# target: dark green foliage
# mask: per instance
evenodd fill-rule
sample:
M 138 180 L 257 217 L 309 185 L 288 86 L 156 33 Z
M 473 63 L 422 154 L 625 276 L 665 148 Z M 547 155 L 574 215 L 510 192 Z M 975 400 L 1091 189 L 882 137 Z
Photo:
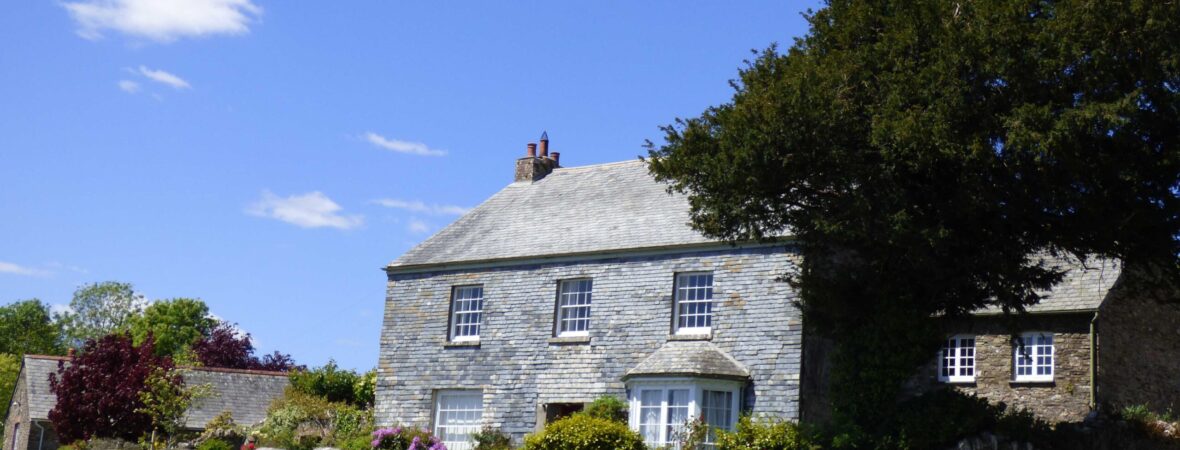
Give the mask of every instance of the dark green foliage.
M 783 54 L 771 47 L 740 71 L 732 101 L 666 128 L 666 145 L 650 150 L 650 168 L 656 177 L 689 194 L 693 225 L 708 235 L 738 241 L 790 234 L 803 257 L 801 266 L 785 276 L 800 292 L 805 324 L 834 340 L 835 354 L 832 377 L 834 412 L 843 424 L 879 436 L 893 433 L 884 422 L 896 412 L 901 383 L 935 353 L 940 336 L 932 316 L 958 316 L 990 304 L 1017 311 L 1039 300 L 1037 293 L 1061 280 L 1062 271 L 1029 255 L 1060 254 L 1117 257 L 1136 267 L 1155 267 L 1159 282 L 1176 284 L 1180 240 L 1180 48 L 1180 2 L 1035 2 L 1012 0 L 982 2 L 838 0 L 809 16 L 811 31 Z
M 582 413 L 594 417 L 625 423 L 627 420 L 627 404 L 622 400 L 614 396 L 603 396 L 596 399 L 592 402 L 586 405 Z
M 720 431 L 717 434 L 716 450 L 808 450 L 825 448 L 813 442 L 801 429 L 800 426 L 794 423 L 782 420 L 762 419 L 754 419 L 748 416 L 742 416 L 732 432 Z
M 227 442 L 223 440 L 217 439 L 210 439 L 202 442 L 196 446 L 196 450 L 236 450 L 234 446 Z
M 155 340 L 155 350 L 159 356 L 174 356 L 183 352 L 192 344 L 209 334 L 217 322 L 209 316 L 209 309 L 203 301 L 194 299 L 179 298 L 168 300 L 159 300 L 146 307 L 141 315 L 134 316 L 130 322 L 130 331 L 137 344 L 143 342 L 150 334 Z
M 629 429 L 626 424 L 582 414 L 575 414 L 549 424 L 539 433 L 527 436 L 522 450 L 647 450 L 641 436 Z
M 472 440 L 474 441 L 475 445 L 473 450 L 511 450 L 511 438 L 499 429 L 485 426 L 478 432 L 471 435 Z
M 1032 442 L 1044 437 L 1049 431 L 1048 424 L 1035 418 L 1032 414 L 1022 411 L 1009 412 L 1003 404 L 994 405 L 979 397 L 965 395 L 957 391 L 947 389 L 932 392 L 905 402 L 897 414 L 888 420 L 888 426 L 896 430 L 898 447 L 918 449 L 950 447 L 963 438 L 988 432 L 1025 442 Z
M 64 348 L 60 324 L 54 321 L 47 305 L 36 299 L 17 302 L 0 307 L 0 353 L 24 356 L 22 355 L 29 354 L 58 355 L 64 353 Z
M 321 397 L 332 402 L 342 402 L 365 408 L 371 406 L 373 399 L 373 386 L 375 382 L 375 371 L 370 379 L 369 374 L 361 375 L 352 370 L 340 369 L 334 361 L 330 361 L 322 367 L 312 369 L 292 371 L 289 377 L 293 388 L 307 394 Z

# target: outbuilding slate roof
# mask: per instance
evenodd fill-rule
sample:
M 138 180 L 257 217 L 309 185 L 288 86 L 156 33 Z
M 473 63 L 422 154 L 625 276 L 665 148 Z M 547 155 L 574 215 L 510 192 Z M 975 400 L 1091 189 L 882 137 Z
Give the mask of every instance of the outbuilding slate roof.
M 642 376 L 656 376 L 661 377 L 680 376 L 745 380 L 750 377 L 748 370 L 730 356 L 708 341 L 681 341 L 673 340 L 666 343 L 624 375 L 624 380 Z
M 650 175 L 644 161 L 632 161 L 568 168 L 559 168 L 538 181 L 512 183 L 447 227 L 392 262 L 389 269 L 399 267 L 589 253 L 714 243 L 689 226 L 689 204 L 685 195 L 668 193 L 666 184 L 658 182 Z
M 1040 293 L 1043 297 L 1038 304 L 1028 307 L 1027 312 L 1040 313 L 1082 311 L 1093 311 L 1098 309 L 1105 300 L 1121 274 L 1121 265 L 1118 260 L 1091 258 L 1083 262 L 1071 257 L 1062 256 L 1057 258 L 1047 258 L 1046 266 L 1067 269 L 1064 279 L 1050 290 Z M 983 315 L 1002 314 L 998 307 L 990 307 L 976 312 L 976 314 Z
M 214 395 L 194 403 L 186 419 L 186 428 L 202 428 L 211 419 L 223 411 L 230 411 L 236 424 L 252 425 L 265 418 L 267 409 L 273 400 L 282 396 L 288 384 L 287 374 L 278 372 L 208 368 L 187 368 L 181 370 L 187 385 L 192 385 L 209 383 Z M 30 418 L 34 420 L 48 420 L 48 413 L 56 404 L 56 397 L 49 389 L 49 376 L 57 371 L 59 362 L 67 359 L 61 357 L 34 355 L 25 355 L 22 375 L 26 381 Z

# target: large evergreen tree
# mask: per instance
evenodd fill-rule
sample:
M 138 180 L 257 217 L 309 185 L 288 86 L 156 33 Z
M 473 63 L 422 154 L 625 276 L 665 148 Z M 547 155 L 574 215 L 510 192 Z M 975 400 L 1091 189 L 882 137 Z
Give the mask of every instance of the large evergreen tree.
M 1062 270 L 1042 256 L 1116 257 L 1137 268 L 1149 268 L 1165 282 L 1176 282 L 1180 223 L 1180 1 L 868 1 L 836 0 L 808 16 L 811 31 L 783 53 L 772 46 L 741 70 L 732 101 L 666 128 L 666 144 L 650 150 L 650 168 L 657 177 L 690 196 L 693 225 L 709 235 L 736 241 L 790 236 L 803 255 L 802 266 L 788 278 L 800 289 L 805 322 L 835 340 L 833 394 L 837 416 L 871 429 L 890 413 L 902 381 L 934 353 L 939 337 L 932 316 L 959 315 L 992 304 L 1015 312 L 1039 300 L 1037 292 L 1061 280 Z

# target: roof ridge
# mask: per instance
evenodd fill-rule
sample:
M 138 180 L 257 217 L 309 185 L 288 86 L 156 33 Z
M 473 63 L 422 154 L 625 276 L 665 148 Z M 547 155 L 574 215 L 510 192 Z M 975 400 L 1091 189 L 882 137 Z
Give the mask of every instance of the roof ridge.
M 643 159 L 636 159 L 634 160 L 630 160 L 610 162 L 568 167 L 561 167 L 554 169 L 554 172 L 562 171 L 563 172 L 587 170 L 608 166 L 610 166 L 643 163 Z
M 289 377 L 289 372 L 253 369 L 245 369 L 195 366 L 183 365 L 176 365 L 176 369 L 189 370 L 203 372 L 210 372 L 233 373 L 263 375 L 278 376 Z M 36 354 L 25 354 L 25 358 L 44 360 L 69 361 L 71 357 L 65 356 L 44 355 Z

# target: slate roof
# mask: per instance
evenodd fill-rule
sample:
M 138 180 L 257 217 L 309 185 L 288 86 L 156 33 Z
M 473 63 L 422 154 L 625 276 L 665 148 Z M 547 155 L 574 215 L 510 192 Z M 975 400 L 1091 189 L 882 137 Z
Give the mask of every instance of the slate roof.
M 624 375 L 624 380 L 639 376 L 682 376 L 744 380 L 750 377 L 748 370 L 730 356 L 708 341 L 681 341 L 673 340 L 666 343 Z
M 288 382 L 287 373 L 275 372 L 206 368 L 195 369 L 189 368 L 182 371 L 186 384 L 192 385 L 208 383 L 214 392 L 212 396 L 196 402 L 189 412 L 186 422 L 187 428 L 203 428 L 208 421 L 221 412 L 227 410 L 231 412 L 236 424 L 252 425 L 265 418 L 267 409 L 273 400 L 282 396 Z M 35 420 L 47 420 L 49 411 L 56 405 L 56 396 L 49 390 L 49 374 L 57 372 L 58 362 L 67 358 L 49 356 L 25 355 L 22 375 L 26 379 L 30 417 Z
M 1039 303 L 1027 308 L 1027 312 L 1036 313 L 1095 311 L 1100 307 L 1121 274 L 1121 265 L 1118 260 L 1091 258 L 1083 262 L 1071 257 L 1047 258 L 1046 262 L 1047 266 L 1060 268 L 1068 270 L 1061 282 L 1048 291 L 1040 293 L 1043 297 Z M 1003 313 L 998 307 L 990 307 L 975 312 L 979 315 L 992 315 Z
M 686 195 L 667 193 L 666 184 L 658 182 L 650 175 L 644 161 L 632 161 L 568 168 L 559 168 L 538 181 L 512 183 L 444 229 L 412 249 L 390 264 L 390 270 L 399 267 L 589 253 L 714 243 L 689 226 L 689 206 Z

